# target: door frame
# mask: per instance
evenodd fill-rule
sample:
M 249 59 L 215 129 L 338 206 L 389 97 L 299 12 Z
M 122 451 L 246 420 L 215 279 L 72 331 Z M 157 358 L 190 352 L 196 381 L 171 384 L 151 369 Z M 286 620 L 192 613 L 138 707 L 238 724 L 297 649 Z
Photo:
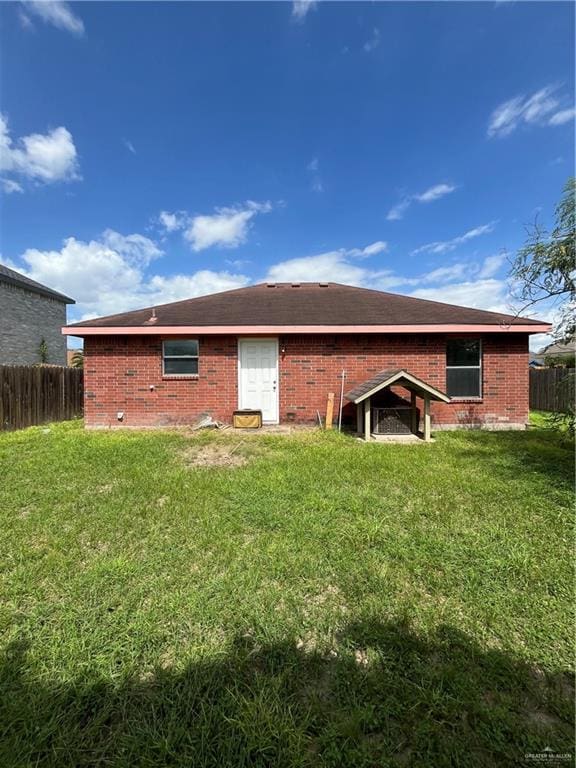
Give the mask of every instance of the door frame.
M 274 420 L 266 420 L 265 423 L 272 424 L 279 424 L 280 396 L 279 360 L 279 337 L 238 337 L 237 352 L 238 371 L 237 376 L 238 395 L 237 400 L 239 410 L 241 407 L 242 376 L 242 360 L 241 347 L 243 342 L 273 342 L 275 346 L 276 366 L 276 403 L 275 416 Z

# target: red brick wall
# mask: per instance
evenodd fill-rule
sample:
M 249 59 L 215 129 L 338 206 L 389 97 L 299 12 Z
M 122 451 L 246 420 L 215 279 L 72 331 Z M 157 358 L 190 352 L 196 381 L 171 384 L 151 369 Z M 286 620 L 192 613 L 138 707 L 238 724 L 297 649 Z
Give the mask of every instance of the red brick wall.
M 89 426 L 118 426 L 117 412 L 123 411 L 125 415 L 122 423 L 131 426 L 161 426 L 173 424 L 188 424 L 196 420 L 201 413 L 210 413 L 215 419 L 230 422 L 232 412 L 237 406 L 237 339 L 233 337 L 205 337 L 200 339 L 199 377 L 187 379 L 164 377 L 162 373 L 162 343 L 160 338 L 149 336 L 128 336 L 124 337 L 89 337 L 85 339 L 84 385 L 85 389 L 85 423 Z
M 150 336 L 130 337 L 88 337 L 85 341 L 85 417 L 87 426 L 117 426 L 117 411 L 125 412 L 123 424 L 135 426 L 188 424 L 206 411 L 219 420 L 230 423 L 233 410 L 237 409 L 237 337 L 200 337 L 199 377 L 192 380 L 162 377 L 161 340 Z M 360 335 L 292 336 L 280 336 L 279 383 L 281 421 L 315 422 L 317 409 L 324 416 L 327 392 L 334 391 L 338 404 L 341 370 L 346 369 L 345 391 L 385 368 L 404 368 L 442 391 L 445 387 L 445 335 Z M 528 335 L 499 333 L 483 335 L 483 400 L 432 404 L 432 420 L 437 426 L 464 424 L 523 425 L 528 417 Z M 355 418 L 349 405 L 345 410 L 345 418 Z

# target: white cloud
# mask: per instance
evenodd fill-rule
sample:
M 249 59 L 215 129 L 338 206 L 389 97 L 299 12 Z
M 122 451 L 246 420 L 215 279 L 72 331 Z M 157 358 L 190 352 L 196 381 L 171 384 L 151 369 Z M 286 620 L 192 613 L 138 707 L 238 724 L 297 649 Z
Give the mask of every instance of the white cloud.
M 305 18 L 309 12 L 315 8 L 317 4 L 317 0 L 293 0 L 292 7 L 292 18 L 298 22 L 302 22 Z
M 8 124 L 6 118 L 0 114 L 0 172 L 21 176 L 37 182 L 50 183 L 61 181 L 70 181 L 79 179 L 77 152 L 70 132 L 64 127 L 59 127 L 45 134 L 31 134 L 18 139 L 14 144 L 9 134 Z
M 38 281 L 75 298 L 81 309 L 98 313 L 105 310 L 116 311 L 115 307 L 123 305 L 123 294 L 129 303 L 129 297 L 141 281 L 141 266 L 131 262 L 120 253 L 109 247 L 104 240 L 95 240 L 87 243 L 71 237 L 65 240 L 61 251 L 43 251 L 35 249 L 27 249 L 21 257 L 27 266 L 27 275 Z
M 78 36 L 84 35 L 84 25 L 81 19 L 73 13 L 68 4 L 62 0 L 26 0 L 24 6 L 28 12 L 37 16 L 45 22 L 59 28 Z
M 387 250 L 387 243 L 383 241 L 377 241 L 373 243 L 358 251 L 358 249 L 353 249 L 352 253 L 357 256 L 364 257 L 370 257 L 378 254 Z
M 217 208 L 215 214 L 209 215 L 197 215 L 191 218 L 190 223 L 184 235 L 194 251 L 198 252 L 214 246 L 222 248 L 235 248 L 246 241 L 252 220 L 257 214 L 270 212 L 272 208 L 271 202 L 258 203 L 248 200 L 243 206 Z
M 560 327 L 563 317 L 562 305 L 558 306 L 555 302 L 544 303 L 536 305 L 532 308 L 531 317 L 551 323 L 554 328 Z M 549 334 L 534 334 L 529 337 L 529 347 L 532 352 L 538 352 L 548 345 L 558 340 L 553 333 Z
M 529 349 L 531 353 L 539 352 L 547 346 L 557 340 L 553 334 L 531 334 L 529 337 Z
M 349 254 L 345 249 L 341 249 L 316 255 L 290 259 L 270 267 L 266 276 L 266 281 L 277 282 L 286 282 L 299 281 L 320 282 L 325 281 L 345 283 L 355 285 L 363 285 L 369 278 L 370 274 L 368 270 L 350 262 L 347 258 Z
M 482 225 L 468 231 L 462 235 L 447 241 L 438 241 L 426 244 L 417 248 L 411 252 L 413 256 L 419 253 L 425 253 L 440 254 L 452 251 L 461 245 L 484 234 L 487 234 L 493 231 L 496 222 L 491 222 L 488 224 Z
M 470 270 L 470 265 L 459 263 L 451 265 L 437 268 L 427 273 L 416 279 L 415 283 L 445 283 L 460 279 Z
M 486 257 L 480 264 L 471 262 L 457 263 L 447 267 L 442 267 L 421 276 L 411 283 L 419 286 L 410 295 L 420 298 L 508 314 L 515 314 L 514 303 L 505 278 L 497 279 L 495 276 L 505 261 L 505 255 L 499 254 Z
M 561 125 L 574 117 L 574 109 L 564 109 L 558 110 L 561 104 L 561 99 L 558 95 L 558 85 L 549 85 L 529 96 L 523 95 L 515 97 L 499 105 L 491 115 L 488 128 L 488 136 L 501 138 L 509 135 L 522 125 Z
M 488 256 L 484 261 L 479 274 L 479 278 L 492 278 L 499 270 L 507 257 L 503 254 L 495 254 L 497 255 Z
M 311 190 L 317 193 L 322 193 L 324 190 L 324 186 L 322 180 L 318 177 L 314 177 L 311 183 Z
M 455 263 L 442 266 L 412 278 L 403 278 L 396 274 L 388 280 L 394 280 L 394 285 L 426 286 L 432 284 L 440 286 L 451 283 L 457 283 L 465 278 L 471 281 L 474 277 L 474 282 L 494 277 L 505 259 L 504 255 L 488 256 L 480 263 L 468 261 Z
M 22 139 L 25 153 L 22 159 L 21 169 L 26 174 L 48 182 L 75 177 L 76 160 L 77 154 L 70 132 L 65 127 L 59 127 L 46 134 L 32 134 Z
M 33 28 L 33 24 L 29 16 L 20 9 L 18 12 L 18 16 L 21 26 L 25 29 L 29 29 Z
M 102 242 L 110 249 L 119 254 L 130 262 L 144 265 L 148 265 L 151 261 L 163 255 L 163 251 L 159 249 L 155 242 L 149 238 L 139 234 L 133 234 L 125 236 L 113 230 L 107 229 L 102 233 Z
M 226 263 L 228 264 L 236 269 L 241 269 L 248 265 L 253 264 L 252 260 L 248 259 L 238 259 L 232 260 L 226 259 Z
M 132 154 L 136 154 L 136 151 L 134 146 L 131 141 L 127 139 L 123 139 L 123 142 L 125 146 Z
M 0 181 L 4 194 L 10 194 L 16 192 L 22 193 L 24 191 L 22 186 L 17 182 L 9 179 L 1 178 Z
M 410 207 L 413 202 L 423 203 L 426 204 L 438 200 L 458 189 L 456 185 L 447 183 L 441 183 L 430 187 L 422 193 L 409 195 L 405 195 L 400 202 L 391 208 L 386 217 L 388 221 L 394 221 L 402 219 L 404 215 Z
M 307 166 L 307 170 L 311 175 L 311 190 L 317 193 L 321 193 L 324 191 L 324 187 L 322 179 L 320 175 L 320 165 L 318 157 L 314 157 Z
M 200 270 L 190 275 L 153 276 L 145 287 L 145 297 L 148 304 L 156 305 L 238 288 L 249 284 L 250 279 L 243 275 L 230 273 L 226 271 L 215 272 L 210 270 Z
M 416 290 L 410 295 L 420 298 L 497 312 L 510 313 L 510 308 L 505 281 L 493 279 L 479 279 L 474 281 L 467 281 L 459 283 L 446 284 L 438 287 L 422 288 Z
M 386 217 L 387 221 L 394 221 L 402 219 L 411 204 L 411 198 L 407 197 L 391 208 Z
M 215 208 L 215 214 L 201 215 L 192 215 L 184 211 L 169 212 L 164 210 L 158 216 L 157 223 L 163 233 L 169 234 L 179 231 L 183 231 L 184 237 L 194 251 L 198 252 L 211 247 L 227 248 L 231 249 L 237 247 L 246 241 L 254 217 L 258 214 L 270 212 L 274 206 L 268 201 L 260 203 L 252 201 L 248 201 L 236 206 Z M 277 205 L 282 206 L 281 200 Z
M 311 282 L 337 282 L 361 286 L 384 287 L 385 282 L 392 274 L 389 269 L 377 270 L 360 266 L 356 261 L 374 256 L 384 252 L 387 248 L 387 244 L 382 241 L 377 241 L 362 248 L 338 249 L 310 256 L 290 259 L 276 264 L 269 268 L 265 280 L 275 282 L 290 282 L 294 281 Z
M 77 319 L 117 313 L 145 306 L 160 304 L 238 287 L 248 284 L 249 278 L 224 271 L 218 272 L 203 270 L 187 275 L 164 276 L 146 273 L 150 262 L 163 254 L 155 243 L 141 234 L 125 235 L 107 229 L 100 238 L 87 242 L 71 237 L 65 240 L 62 249 L 52 251 L 27 249 L 21 258 L 26 268 L 15 267 L 34 279 L 74 298 L 77 304 L 71 311 Z
M 435 201 L 456 190 L 456 186 L 449 184 L 443 183 L 431 187 L 421 194 L 415 196 L 415 198 L 418 202 L 427 203 Z
M 522 96 L 515 97 L 503 103 L 496 108 L 491 116 L 488 129 L 488 135 L 502 137 L 510 134 L 523 122 L 527 123 L 534 122 L 549 114 L 559 103 L 550 96 L 556 90 L 552 85 L 538 91 L 530 97 Z
M 369 39 L 365 43 L 363 47 L 364 51 L 369 53 L 376 49 L 380 45 L 381 39 L 380 30 L 375 26 Z
M 549 121 L 549 125 L 556 126 L 572 121 L 576 115 L 576 108 L 568 108 L 560 111 L 551 116 Z
M 179 212 L 171 213 L 163 210 L 158 217 L 159 222 L 162 228 L 168 233 L 174 232 L 184 228 L 187 223 L 187 215 L 183 212 Z

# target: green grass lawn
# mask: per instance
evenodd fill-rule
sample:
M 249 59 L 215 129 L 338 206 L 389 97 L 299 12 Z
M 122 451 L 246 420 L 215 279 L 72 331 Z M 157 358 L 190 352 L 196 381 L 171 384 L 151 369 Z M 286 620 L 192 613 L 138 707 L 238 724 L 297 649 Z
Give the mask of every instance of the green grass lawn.
M 439 433 L 435 444 L 415 446 L 364 444 L 346 436 L 309 431 L 288 436 L 161 432 L 85 432 L 77 422 L 0 435 L 0 767 L 225 766 L 428 766 L 436 768 L 534 765 L 524 755 L 545 749 L 572 752 L 572 447 L 552 430 L 536 427 L 525 433 Z

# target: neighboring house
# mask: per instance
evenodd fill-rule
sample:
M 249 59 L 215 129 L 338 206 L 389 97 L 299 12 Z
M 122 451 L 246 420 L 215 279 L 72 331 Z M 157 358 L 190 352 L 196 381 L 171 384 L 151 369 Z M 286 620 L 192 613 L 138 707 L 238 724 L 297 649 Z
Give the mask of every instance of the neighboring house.
M 328 393 L 335 393 L 335 409 L 337 414 L 344 370 L 344 420 L 358 424 L 358 431 L 371 433 L 391 419 L 376 409 L 396 411 L 396 422 L 415 430 L 421 417 L 429 433 L 431 400 L 431 420 L 436 428 L 467 426 L 523 429 L 528 419 L 528 334 L 550 331 L 548 323 L 332 283 L 270 283 L 249 287 L 73 324 L 63 329 L 64 334 L 84 337 L 85 419 L 87 427 L 176 425 L 193 423 L 204 414 L 230 424 L 234 409 L 261 409 L 265 423 L 314 423 L 325 414 Z M 399 410 L 413 406 L 419 409 L 409 416 Z M 409 399 L 394 399 L 408 391 Z
M 52 364 L 66 365 L 66 339 L 62 337 L 61 328 L 66 321 L 66 305 L 75 303 L 73 299 L 36 282 L 0 263 L 0 365 L 27 365 L 45 362 Z M 44 341 L 44 354 L 40 351 Z
M 576 353 L 576 340 L 568 342 L 554 342 L 541 349 L 538 353 L 532 355 L 531 362 L 536 364 L 536 366 L 543 366 L 552 363 L 556 366 L 566 365 L 568 367 L 573 367 Z

